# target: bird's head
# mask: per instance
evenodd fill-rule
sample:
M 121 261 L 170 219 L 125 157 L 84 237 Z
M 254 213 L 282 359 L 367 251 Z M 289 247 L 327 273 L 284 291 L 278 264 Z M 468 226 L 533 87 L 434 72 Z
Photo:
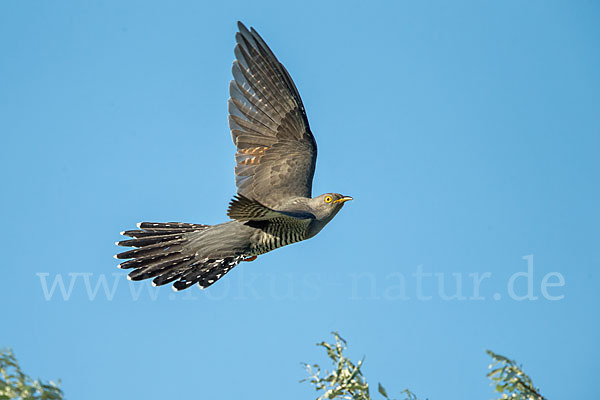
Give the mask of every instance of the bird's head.
M 311 204 L 313 211 L 315 215 L 318 219 L 325 219 L 329 220 L 335 216 L 343 206 L 345 202 L 346 202 L 354 199 L 349 196 L 345 196 L 338 193 L 327 193 L 316 197 L 312 199 Z

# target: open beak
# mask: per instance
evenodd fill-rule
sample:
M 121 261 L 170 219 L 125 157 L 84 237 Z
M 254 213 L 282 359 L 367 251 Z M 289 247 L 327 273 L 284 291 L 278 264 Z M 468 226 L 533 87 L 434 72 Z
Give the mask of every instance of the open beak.
M 335 200 L 334 203 L 342 203 L 353 200 L 353 198 L 349 196 L 345 196 L 340 199 Z

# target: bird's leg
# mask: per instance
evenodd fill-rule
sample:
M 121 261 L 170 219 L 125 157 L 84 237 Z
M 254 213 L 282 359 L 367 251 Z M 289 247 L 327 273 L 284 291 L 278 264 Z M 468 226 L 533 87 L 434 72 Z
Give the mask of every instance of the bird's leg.
M 248 257 L 242 260 L 243 261 L 249 262 L 253 261 L 257 259 L 257 256 L 250 256 L 252 257 Z

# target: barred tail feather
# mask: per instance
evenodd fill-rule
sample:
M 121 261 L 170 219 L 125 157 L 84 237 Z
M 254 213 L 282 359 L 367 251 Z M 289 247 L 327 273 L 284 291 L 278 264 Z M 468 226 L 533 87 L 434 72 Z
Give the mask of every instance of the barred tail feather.
M 240 255 L 234 255 L 218 259 L 198 256 L 198 252 L 189 246 L 191 240 L 200 232 L 212 228 L 208 225 L 180 223 L 156 223 L 144 222 L 137 225 L 140 230 L 132 230 L 121 232 L 122 235 L 133 238 L 117 242 L 116 245 L 135 248 L 118 254 L 114 258 L 126 260 L 118 266 L 123 269 L 134 269 L 128 275 L 128 279 L 136 281 L 153 278 L 153 286 L 159 286 L 174 282 L 173 287 L 176 291 L 185 289 L 197 283 L 202 289 L 210 286 L 233 268 L 244 258 Z
M 173 284 L 173 290 L 178 291 L 183 290 L 197 283 L 200 288 L 204 289 L 210 286 L 225 275 L 234 267 L 242 261 L 243 256 L 234 256 L 221 259 L 205 259 L 196 264 L 193 264 L 182 273 L 180 279 Z

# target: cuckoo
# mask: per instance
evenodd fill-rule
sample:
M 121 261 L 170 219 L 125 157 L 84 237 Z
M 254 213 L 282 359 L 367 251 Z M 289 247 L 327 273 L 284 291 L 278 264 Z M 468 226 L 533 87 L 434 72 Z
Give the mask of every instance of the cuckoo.
M 334 193 L 328 193 L 312 198 L 312 184 L 317 154 L 317 147 L 298 91 L 287 70 L 278 60 L 262 38 L 252 27 L 249 31 L 242 23 L 238 22 L 232 80 L 229 87 L 229 124 L 234 144 L 237 148 L 235 172 L 237 194 L 230 203 L 227 212 L 230 221 L 216 225 L 170 222 L 166 223 L 144 222 L 137 224 L 138 229 L 120 232 L 130 239 L 118 241 L 117 245 L 133 248 L 114 256 L 123 261 L 118 267 L 133 270 L 127 275 L 130 280 L 152 279 L 155 286 L 172 283 L 176 292 L 196 284 L 201 288 L 209 287 L 242 261 L 251 261 L 260 255 L 281 247 L 311 238 L 322 230 L 352 197 Z

